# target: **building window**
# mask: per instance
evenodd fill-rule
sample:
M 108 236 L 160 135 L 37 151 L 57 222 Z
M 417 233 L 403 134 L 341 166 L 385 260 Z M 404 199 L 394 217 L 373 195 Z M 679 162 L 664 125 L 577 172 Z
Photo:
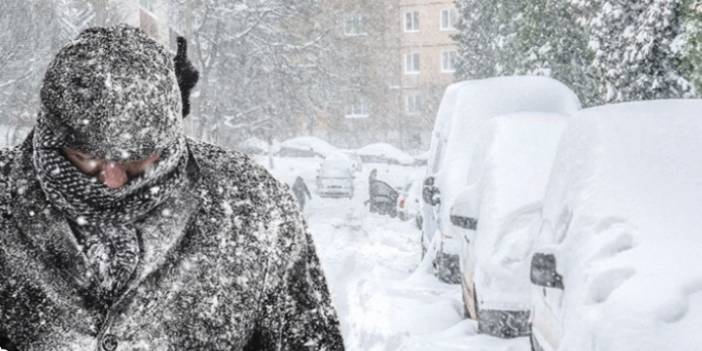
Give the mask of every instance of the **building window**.
M 345 18 L 344 25 L 344 34 L 347 36 L 362 36 L 367 35 L 366 26 L 366 17 L 363 15 L 354 14 L 356 15 L 349 15 Z
M 455 26 L 457 21 L 457 12 L 455 8 L 448 8 L 441 11 L 440 26 L 440 31 L 451 31 L 455 30 Z
M 420 73 L 420 52 L 411 52 L 405 54 L 405 74 L 416 74 Z
M 419 12 L 417 11 L 410 11 L 405 13 L 404 24 L 404 31 L 407 32 L 418 32 L 419 30 Z
M 456 68 L 457 56 L 457 50 L 444 50 L 441 54 L 441 71 L 445 73 L 451 73 L 455 72 Z
M 422 110 L 422 102 L 421 95 L 415 93 L 413 94 L 406 95 L 405 104 L 405 109 L 406 113 L 410 115 L 414 115 L 419 114 Z
M 365 118 L 369 117 L 369 106 L 368 99 L 364 96 L 355 96 L 350 102 L 346 109 L 345 118 Z

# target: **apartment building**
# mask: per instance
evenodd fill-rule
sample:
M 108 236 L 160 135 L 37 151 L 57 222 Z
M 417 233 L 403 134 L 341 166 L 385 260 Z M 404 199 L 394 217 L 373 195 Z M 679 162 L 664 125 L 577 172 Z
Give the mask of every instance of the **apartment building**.
M 352 65 L 340 65 L 345 71 L 339 73 L 350 78 L 341 88 L 341 94 L 334 105 L 328 110 L 329 116 L 321 116 L 316 133 L 320 136 L 357 146 L 374 141 L 386 141 L 406 149 L 427 149 L 430 141 L 430 135 L 437 108 L 444 90 L 453 81 L 456 56 L 456 45 L 450 36 L 456 33 L 454 26 L 457 14 L 453 0 L 394 0 L 374 1 L 329 1 L 327 10 L 337 14 L 338 30 L 337 46 Z
M 446 87 L 453 82 L 457 52 L 457 47 L 451 36 L 456 33 L 455 25 L 457 18 L 457 11 L 453 0 L 398 0 L 399 33 L 400 59 L 402 67 L 399 83 L 402 116 L 407 122 L 401 132 L 406 142 L 405 147 L 419 147 L 426 148 L 430 138 L 430 133 L 440 100 Z

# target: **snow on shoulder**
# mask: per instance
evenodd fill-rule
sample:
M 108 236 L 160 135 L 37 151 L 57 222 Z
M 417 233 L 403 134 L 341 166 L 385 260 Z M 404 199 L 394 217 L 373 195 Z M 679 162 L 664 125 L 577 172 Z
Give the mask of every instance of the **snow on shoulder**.
M 355 152 L 366 162 L 395 163 L 406 165 L 414 164 L 414 158 L 401 150 L 387 143 L 373 143 L 359 149 Z
M 545 199 L 540 242 L 555 249 L 559 269 L 564 276 L 563 335 L 559 349 L 568 350 L 632 351 L 659 350 L 699 350 L 702 343 L 702 263 L 702 164 L 700 157 L 702 146 L 702 100 L 664 100 L 611 105 L 584 110 L 573 119 L 564 134 Z

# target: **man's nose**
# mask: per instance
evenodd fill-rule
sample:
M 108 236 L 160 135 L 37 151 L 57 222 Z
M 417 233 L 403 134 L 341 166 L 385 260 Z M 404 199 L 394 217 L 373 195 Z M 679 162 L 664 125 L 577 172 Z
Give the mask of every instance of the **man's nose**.
M 109 161 L 104 164 L 101 168 L 99 175 L 99 180 L 106 186 L 110 188 L 116 189 L 121 187 L 128 182 L 128 177 L 124 166 L 117 162 Z

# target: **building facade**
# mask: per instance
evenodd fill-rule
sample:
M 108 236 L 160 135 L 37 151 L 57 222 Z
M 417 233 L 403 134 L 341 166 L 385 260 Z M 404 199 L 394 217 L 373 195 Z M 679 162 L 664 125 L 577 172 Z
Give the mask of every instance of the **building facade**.
M 329 18 L 335 18 L 335 46 L 342 57 L 338 61 L 339 75 L 349 78 L 338 85 L 339 95 L 332 99 L 334 103 L 319 117 L 320 123 L 308 131 L 342 146 L 357 147 L 371 142 L 386 141 L 404 149 L 428 149 L 433 121 L 445 88 L 453 82 L 456 45 L 450 36 L 457 32 L 454 27 L 457 15 L 453 0 L 413 0 L 353 1 L 328 1 L 323 13 L 333 15 Z
M 400 112 L 406 122 L 400 132 L 404 141 L 403 146 L 407 148 L 416 148 L 427 149 L 430 141 L 430 134 L 438 107 L 445 88 L 453 82 L 457 52 L 457 47 L 451 36 L 456 33 L 455 25 L 457 18 L 457 11 L 453 0 L 399 0 L 397 15 L 399 19 L 399 60 L 402 66 L 399 82 L 401 107 Z

